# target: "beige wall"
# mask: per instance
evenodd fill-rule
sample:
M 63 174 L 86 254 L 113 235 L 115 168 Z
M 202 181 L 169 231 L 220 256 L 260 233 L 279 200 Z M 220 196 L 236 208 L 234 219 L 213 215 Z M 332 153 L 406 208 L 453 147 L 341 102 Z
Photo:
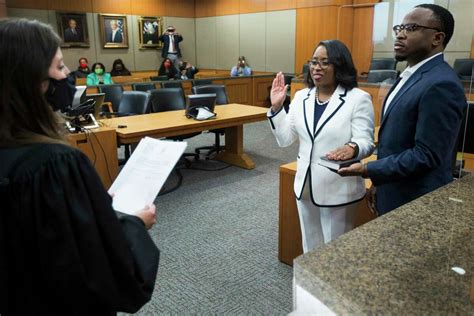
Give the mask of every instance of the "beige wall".
M 196 18 L 196 37 L 197 65 L 202 68 L 221 69 L 230 69 L 236 64 L 238 56 L 244 55 L 254 71 L 275 71 L 294 72 L 296 10 L 279 11 L 244 14 L 200 18 Z
M 64 48 L 63 53 L 66 65 L 73 70 L 77 67 L 79 57 L 87 57 L 91 66 L 96 61 L 102 62 L 105 66 L 107 71 L 111 70 L 112 64 L 115 59 L 121 58 L 128 69 L 132 71 L 149 70 L 158 69 L 161 62 L 161 50 L 149 49 L 140 49 L 138 42 L 139 31 L 138 28 L 138 16 L 134 15 L 127 15 L 128 39 L 129 48 L 119 49 L 103 49 L 99 35 L 99 20 L 97 13 L 87 13 L 87 21 L 90 45 L 90 48 Z M 182 48 L 183 58 L 193 63 L 196 63 L 195 27 L 194 18 L 164 17 L 164 25 L 173 24 L 182 35 L 184 39 L 180 46 Z M 56 11 L 7 8 L 7 15 L 10 17 L 21 17 L 31 19 L 36 19 L 45 23 L 50 23 L 55 30 L 57 29 Z
M 474 21 L 473 17 L 474 7 L 474 1 L 470 0 L 435 0 L 434 3 L 447 8 L 453 15 L 455 19 L 455 31 L 445 51 L 445 58 L 448 63 L 453 65 L 455 59 L 460 58 L 469 58 L 471 51 L 471 44 L 474 27 Z M 404 15 L 415 6 L 426 1 L 402 0 L 384 0 L 383 3 L 376 5 L 375 14 L 374 35 L 376 30 L 386 32 L 386 39 L 380 42 L 375 42 L 374 49 L 374 57 L 393 57 L 393 52 L 394 36 L 391 27 L 402 22 Z M 404 69 L 406 63 L 399 63 L 399 70 Z

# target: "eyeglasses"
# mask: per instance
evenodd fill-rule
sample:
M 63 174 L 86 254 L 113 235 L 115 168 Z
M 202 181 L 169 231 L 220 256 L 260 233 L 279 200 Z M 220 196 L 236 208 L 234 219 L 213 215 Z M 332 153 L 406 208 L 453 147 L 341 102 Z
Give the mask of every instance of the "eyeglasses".
M 331 64 L 328 59 L 316 60 L 318 59 L 311 59 L 313 60 L 308 60 L 308 65 L 311 67 L 315 68 L 317 64 L 318 65 L 319 65 L 321 69 L 327 69 Z
M 419 25 L 415 23 L 410 23 L 412 24 L 406 24 L 396 25 L 392 28 L 395 34 L 396 35 L 397 35 L 404 30 L 405 30 L 406 33 L 409 33 L 414 32 L 421 28 L 428 29 L 436 30 L 437 32 L 441 32 L 441 30 L 437 28 L 430 27 Z

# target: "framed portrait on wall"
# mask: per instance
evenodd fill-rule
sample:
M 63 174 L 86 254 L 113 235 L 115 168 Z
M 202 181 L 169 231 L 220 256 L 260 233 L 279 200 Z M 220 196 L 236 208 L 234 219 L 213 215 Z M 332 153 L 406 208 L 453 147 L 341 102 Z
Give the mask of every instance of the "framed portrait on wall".
M 153 49 L 162 48 L 163 44 L 158 39 L 161 34 L 162 34 L 163 30 L 163 21 L 162 17 L 143 17 L 139 16 L 138 19 L 139 41 L 139 49 Z
M 127 20 L 126 16 L 122 15 L 99 14 L 99 29 L 100 33 L 101 41 L 103 48 L 128 48 L 128 41 Z
M 72 13 L 58 12 L 56 13 L 58 28 L 58 33 L 61 37 L 62 41 L 61 47 L 67 48 L 82 47 L 89 47 L 89 40 L 87 24 L 87 18 L 85 13 Z

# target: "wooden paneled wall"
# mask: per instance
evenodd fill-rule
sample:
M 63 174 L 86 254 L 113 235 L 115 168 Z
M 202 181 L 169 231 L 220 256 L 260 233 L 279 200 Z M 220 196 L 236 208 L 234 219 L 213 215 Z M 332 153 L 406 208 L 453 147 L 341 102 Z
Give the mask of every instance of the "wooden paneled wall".
M 6 2 L 6 6 L 13 8 L 21 8 L 45 10 L 86 12 L 122 14 L 152 16 L 190 17 L 193 18 L 195 14 L 194 0 L 104 0 L 2 0 Z
M 5 0 L 0 0 L 0 18 L 5 17 L 6 17 L 6 5 Z
M 338 39 L 345 43 L 351 52 L 357 69 L 359 73 L 368 71 L 373 51 L 372 34 L 374 9 L 372 4 L 379 2 L 379 0 L 365 0 L 363 4 L 355 0 L 352 6 L 353 1 L 337 0 L 323 0 L 319 1 L 315 0 L 305 0 L 303 1 L 298 1 L 296 30 L 296 44 L 295 73 L 301 72 L 302 66 L 312 55 L 316 46 L 321 40 L 330 39 Z M 313 7 L 302 7 L 306 5 Z M 317 2 L 318 6 L 314 6 Z
M 261 12 L 294 9 L 297 7 L 297 0 L 196 0 L 196 6 L 195 17 L 206 17 L 241 14 Z

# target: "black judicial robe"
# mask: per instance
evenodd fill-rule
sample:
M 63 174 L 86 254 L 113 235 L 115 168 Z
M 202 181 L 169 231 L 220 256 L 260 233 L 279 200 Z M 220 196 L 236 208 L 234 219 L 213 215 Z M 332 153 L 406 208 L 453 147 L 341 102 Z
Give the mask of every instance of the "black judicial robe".
M 159 251 L 145 229 L 143 222 L 136 216 L 124 216 L 119 219 L 111 206 L 111 199 L 87 157 L 76 149 L 61 144 L 36 144 L 18 148 L 0 148 L 0 315 L 89 315 L 112 314 L 117 311 L 134 312 L 151 299 L 158 267 Z

